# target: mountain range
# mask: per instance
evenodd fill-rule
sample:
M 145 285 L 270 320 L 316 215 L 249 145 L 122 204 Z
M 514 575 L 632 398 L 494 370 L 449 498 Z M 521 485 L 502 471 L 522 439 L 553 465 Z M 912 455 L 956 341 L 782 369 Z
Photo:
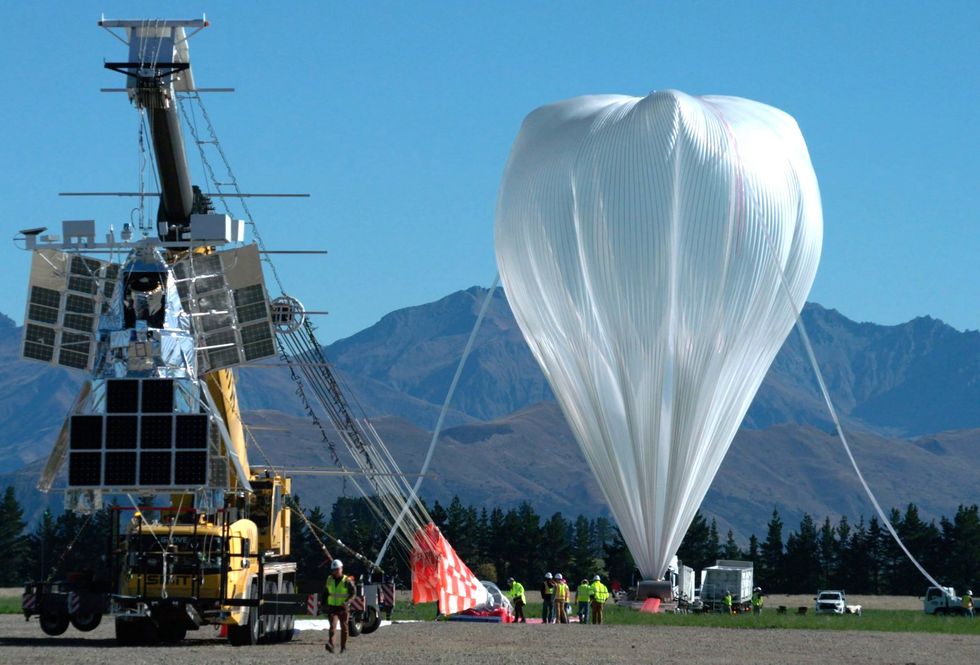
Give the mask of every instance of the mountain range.
M 810 303 L 802 317 L 832 397 L 853 443 L 856 459 L 885 507 L 915 501 L 926 516 L 951 515 L 959 504 L 980 502 L 975 457 L 980 445 L 980 332 L 960 331 L 927 316 L 896 326 L 853 322 L 836 311 Z M 605 502 L 511 313 L 501 290 L 493 292 L 484 320 L 454 396 L 429 479 L 423 483 L 423 495 L 429 502 L 459 495 L 466 504 L 510 506 L 528 499 L 541 514 L 601 514 Z M 872 510 L 837 439 L 797 333 L 793 331 L 776 358 L 705 501 L 703 510 L 742 537 L 762 533 L 773 508 L 778 508 L 789 525 L 805 512 L 818 516 L 870 516 Z M 405 472 L 418 469 L 459 358 L 487 291 L 477 286 L 433 302 L 392 312 L 369 328 L 324 348 L 353 401 L 374 423 Z M 0 444 L 0 484 L 13 483 L 32 516 L 43 505 L 30 486 L 77 391 L 82 376 L 18 360 L 20 329 L 5 316 L 0 321 L 0 415 L 6 436 Z M 240 369 L 242 407 L 263 441 L 262 449 L 277 466 L 329 465 L 325 450 L 303 414 L 287 370 L 271 366 Z M 346 489 L 342 481 L 297 477 L 295 487 L 306 505 L 328 504 Z

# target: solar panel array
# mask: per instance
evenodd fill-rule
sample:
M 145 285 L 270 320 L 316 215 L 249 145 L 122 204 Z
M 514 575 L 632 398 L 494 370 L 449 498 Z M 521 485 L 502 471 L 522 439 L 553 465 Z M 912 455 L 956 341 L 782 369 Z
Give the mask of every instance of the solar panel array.
M 184 309 L 192 314 L 193 327 L 199 352 L 199 366 L 204 371 L 229 367 L 276 355 L 271 316 L 258 251 L 254 244 L 243 248 L 209 254 L 194 254 L 176 263 L 173 267 L 178 289 Z
M 106 382 L 106 414 L 75 415 L 71 417 L 69 439 L 68 486 L 73 487 L 164 489 L 195 488 L 206 484 L 208 479 L 209 442 L 213 434 L 208 415 L 195 413 L 174 413 L 174 381 L 170 379 L 111 379 Z
M 78 369 L 90 368 L 99 317 L 114 289 L 119 265 L 49 249 L 40 249 L 33 253 L 24 328 L 22 354 L 23 358 Z

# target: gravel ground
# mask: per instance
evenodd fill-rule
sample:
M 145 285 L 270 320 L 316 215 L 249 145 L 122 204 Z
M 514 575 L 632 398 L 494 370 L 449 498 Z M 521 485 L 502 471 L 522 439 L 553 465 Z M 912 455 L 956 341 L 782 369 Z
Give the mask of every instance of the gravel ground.
M 108 620 L 92 633 L 82 634 L 72 628 L 60 638 L 44 637 L 35 621 L 27 622 L 17 615 L 1 615 L 0 620 L 0 663 L 72 663 L 99 664 L 112 661 L 132 665 L 165 663 L 175 665 L 186 663 L 282 664 L 318 663 L 340 659 L 353 663 L 388 663 L 430 665 L 457 663 L 489 663 L 493 665 L 526 665 L 530 663 L 599 663 L 607 665 L 642 663 L 746 663 L 761 664 L 808 663 L 970 663 L 980 660 L 980 636 L 836 631 L 743 630 L 637 626 L 550 626 L 441 623 L 406 623 L 383 627 L 373 635 L 351 638 L 347 654 L 328 655 L 323 649 L 325 633 L 305 630 L 288 644 L 235 648 L 227 645 L 210 627 L 193 634 L 181 645 L 166 647 L 121 648 L 114 645 L 112 624 Z

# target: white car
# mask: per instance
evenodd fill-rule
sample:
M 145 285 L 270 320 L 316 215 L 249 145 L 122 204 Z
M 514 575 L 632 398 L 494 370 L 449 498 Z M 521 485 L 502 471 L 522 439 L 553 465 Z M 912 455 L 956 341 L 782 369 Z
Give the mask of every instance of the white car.
M 836 614 L 841 615 L 845 614 L 847 609 L 845 596 L 843 591 L 834 591 L 820 591 L 815 599 L 815 613 L 820 614 Z

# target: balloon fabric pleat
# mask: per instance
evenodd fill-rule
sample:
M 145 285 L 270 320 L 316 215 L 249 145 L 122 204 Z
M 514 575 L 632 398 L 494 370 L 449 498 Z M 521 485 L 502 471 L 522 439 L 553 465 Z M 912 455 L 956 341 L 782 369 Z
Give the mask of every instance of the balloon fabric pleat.
M 694 97 L 674 90 L 639 98 L 606 95 L 577 98 L 539 108 L 525 119 L 506 166 L 497 206 L 495 244 L 502 281 L 516 319 L 555 394 L 641 572 L 650 579 L 662 576 L 702 501 L 757 390 L 795 320 L 794 306 L 780 291 L 780 270 L 784 271 L 794 302 L 803 303 L 815 277 L 822 242 L 822 217 L 818 187 L 805 144 L 795 121 L 788 114 L 761 103 L 733 97 Z

